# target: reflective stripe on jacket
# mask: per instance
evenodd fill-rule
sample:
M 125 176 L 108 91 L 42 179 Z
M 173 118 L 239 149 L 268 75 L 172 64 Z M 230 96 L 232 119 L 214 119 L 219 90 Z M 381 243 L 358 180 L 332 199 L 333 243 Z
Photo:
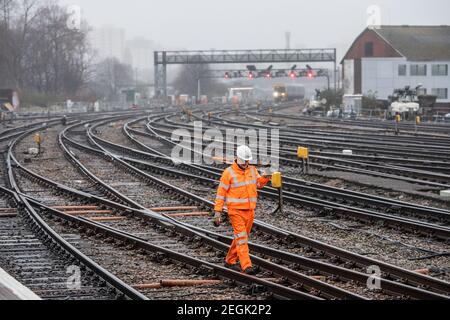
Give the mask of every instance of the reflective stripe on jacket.
M 248 210 L 254 210 L 256 207 L 258 195 L 257 188 L 263 188 L 270 180 L 270 178 L 261 177 L 258 171 L 254 166 L 250 166 L 244 172 L 235 162 L 232 166 L 225 170 L 221 178 L 217 194 L 215 205 L 215 211 L 222 212 L 225 205 L 226 204 L 229 209 Z

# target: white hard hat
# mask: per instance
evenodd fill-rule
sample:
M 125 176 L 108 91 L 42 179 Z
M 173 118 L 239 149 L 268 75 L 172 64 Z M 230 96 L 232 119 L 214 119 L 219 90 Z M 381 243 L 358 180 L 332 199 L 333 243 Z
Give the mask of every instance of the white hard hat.
M 253 159 L 253 157 L 251 149 L 247 146 L 243 145 L 243 146 L 238 147 L 237 152 L 237 157 L 239 160 L 246 161 L 252 161 Z

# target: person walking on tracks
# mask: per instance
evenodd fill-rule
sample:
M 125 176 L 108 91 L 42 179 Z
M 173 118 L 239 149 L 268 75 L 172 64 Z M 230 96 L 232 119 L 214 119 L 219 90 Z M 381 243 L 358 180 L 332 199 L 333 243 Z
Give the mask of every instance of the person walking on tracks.
M 228 208 L 228 215 L 234 231 L 234 239 L 226 259 L 226 267 L 239 271 L 238 258 L 240 263 L 240 269 L 245 273 L 251 275 L 255 275 L 258 271 L 252 264 L 249 254 L 249 248 L 248 243 L 254 220 L 258 194 L 257 188 L 263 188 L 271 179 L 265 172 L 263 176 L 260 175 L 256 167 L 249 165 L 253 158 L 251 149 L 246 146 L 240 146 L 237 150 L 237 158 L 231 167 L 225 170 L 221 178 L 217 193 L 215 205 L 215 224 L 218 228 L 222 222 L 222 214 L 225 204 Z

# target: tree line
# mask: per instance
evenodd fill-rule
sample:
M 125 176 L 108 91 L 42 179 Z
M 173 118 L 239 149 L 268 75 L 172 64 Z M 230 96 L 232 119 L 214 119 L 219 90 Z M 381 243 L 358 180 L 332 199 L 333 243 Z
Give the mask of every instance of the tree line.
M 46 105 L 68 99 L 91 100 L 104 99 L 110 101 L 117 101 L 122 87 L 130 86 L 136 82 L 132 67 L 112 57 L 98 61 L 89 39 L 89 34 L 92 30 L 85 20 L 79 21 L 78 25 L 71 25 L 72 16 L 70 12 L 56 0 L 0 0 L 0 88 L 13 88 L 20 91 L 23 102 L 27 100 L 31 104 Z M 173 84 L 177 91 L 183 94 L 197 95 L 197 77 L 210 66 L 194 66 L 190 69 L 182 68 L 178 73 Z M 209 79 L 202 79 L 201 84 L 203 93 L 223 94 L 226 89 L 220 82 Z
M 47 100 L 67 99 L 79 96 L 95 99 L 106 97 L 110 98 L 116 94 L 120 85 L 131 82 L 133 78 L 132 68 L 113 58 L 108 58 L 99 62 L 95 60 L 95 53 L 89 41 L 90 26 L 84 20 L 72 25 L 71 21 L 74 17 L 61 5 L 55 0 L 0 0 L 0 88 L 16 88 L 25 96 L 32 97 L 34 101 L 39 101 L 39 97 L 45 96 Z
M 63 7 L 52 1 L 32 0 L 0 0 L 1 11 L 0 16 L 0 85 L 23 89 L 54 95 L 75 94 L 86 82 L 90 59 L 87 35 L 88 29 L 86 25 L 81 25 L 81 28 L 71 28 L 68 23 L 70 16 Z

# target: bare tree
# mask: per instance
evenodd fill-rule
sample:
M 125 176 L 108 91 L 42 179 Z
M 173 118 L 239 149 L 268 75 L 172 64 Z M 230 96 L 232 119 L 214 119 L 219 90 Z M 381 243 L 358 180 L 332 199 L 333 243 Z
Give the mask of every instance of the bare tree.
M 124 87 L 131 86 L 133 83 L 133 71 L 131 66 L 122 63 L 115 58 L 107 58 L 94 66 L 94 73 L 91 85 L 98 96 L 104 97 L 110 101 L 116 100 L 120 89 Z
M 181 67 L 179 71 L 177 76 L 173 82 L 173 85 L 178 94 L 187 94 L 193 96 L 197 96 L 198 92 L 198 80 L 200 79 L 201 90 L 202 94 L 213 95 L 223 95 L 226 91 L 226 86 L 222 83 L 216 79 L 207 78 L 206 75 L 210 69 L 209 65 L 201 64 L 197 65 L 185 65 Z
M 74 95 L 83 88 L 87 81 L 90 59 L 90 49 L 87 37 L 89 30 L 87 24 L 83 24 L 81 29 L 72 29 L 68 25 L 69 16 L 64 8 L 54 1 L 34 0 L 0 0 L 0 71 L 1 75 L 0 86 L 13 86 L 23 90 L 53 95 L 66 96 Z

